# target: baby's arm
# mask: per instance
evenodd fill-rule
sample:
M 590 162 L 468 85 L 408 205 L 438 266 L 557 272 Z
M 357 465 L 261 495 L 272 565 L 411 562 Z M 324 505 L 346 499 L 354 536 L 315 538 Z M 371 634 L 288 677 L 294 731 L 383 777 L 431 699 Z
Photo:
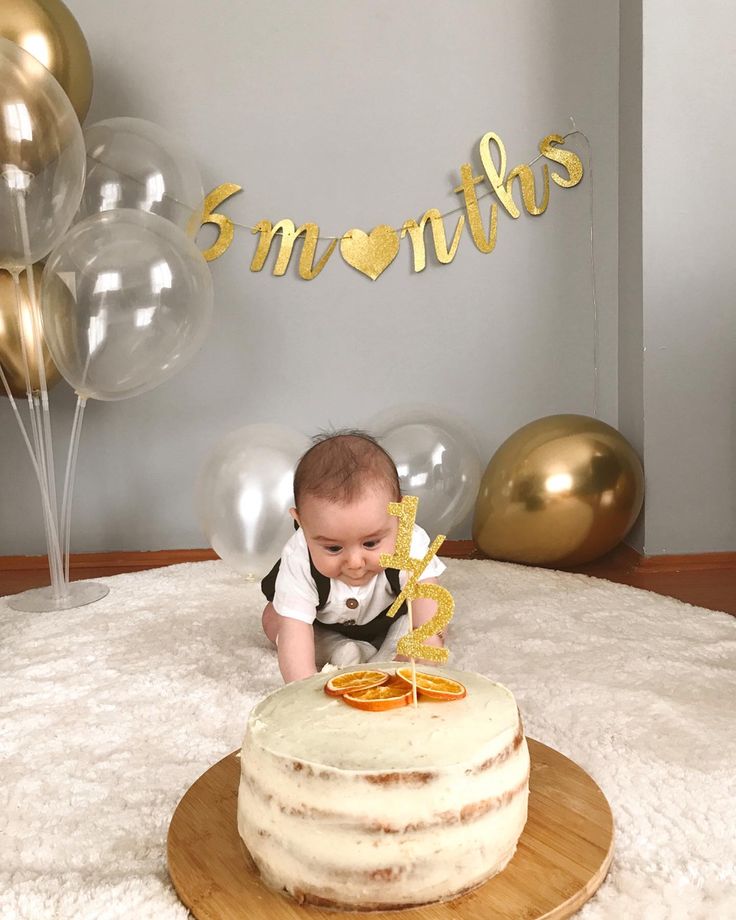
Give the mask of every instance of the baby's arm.
M 280 617 L 278 636 L 278 657 L 280 669 L 285 682 L 289 682 L 311 676 L 316 673 L 314 637 L 314 630 L 312 625 L 290 617 Z

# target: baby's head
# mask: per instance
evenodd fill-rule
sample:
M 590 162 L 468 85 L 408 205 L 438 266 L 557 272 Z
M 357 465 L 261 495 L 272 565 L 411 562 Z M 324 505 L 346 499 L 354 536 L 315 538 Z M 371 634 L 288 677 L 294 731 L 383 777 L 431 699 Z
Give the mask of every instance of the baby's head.
M 401 500 L 398 474 L 391 458 L 371 436 L 359 431 L 339 433 L 322 438 L 304 454 L 297 467 L 294 478 L 295 508 L 290 511 L 303 530 L 314 565 L 323 575 L 340 580 L 351 586 L 362 586 L 381 570 L 379 559 L 381 553 L 393 553 L 398 522 L 397 517 L 388 514 L 388 503 Z

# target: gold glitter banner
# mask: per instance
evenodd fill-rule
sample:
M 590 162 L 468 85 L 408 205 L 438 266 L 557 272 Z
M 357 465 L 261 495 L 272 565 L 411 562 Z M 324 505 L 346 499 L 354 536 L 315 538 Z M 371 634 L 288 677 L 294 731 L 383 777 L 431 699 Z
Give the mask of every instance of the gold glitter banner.
M 500 136 L 488 131 L 480 141 L 478 150 L 483 172 L 475 176 L 471 163 L 462 164 L 459 170 L 461 182 L 453 191 L 463 197 L 463 205 L 443 213 L 432 207 L 417 221 L 408 218 L 398 230 L 384 223 L 367 232 L 354 227 L 338 236 L 322 236 L 317 223 L 307 222 L 297 227 L 291 219 L 281 219 L 275 224 L 263 219 L 251 227 L 238 224 L 216 210 L 227 200 L 242 190 L 241 186 L 229 183 L 218 186 L 205 199 L 202 224 L 214 224 L 218 229 L 218 238 L 203 254 L 210 262 L 222 256 L 232 244 L 235 227 L 242 227 L 259 236 L 256 251 L 249 266 L 252 272 L 262 271 L 277 237 L 279 248 L 271 274 L 278 276 L 284 275 L 289 265 L 295 242 L 302 239 L 297 272 L 303 280 L 312 280 L 321 273 L 339 243 L 340 253 L 345 263 L 375 281 L 398 255 L 401 240 L 408 236 L 412 247 L 414 272 L 423 271 L 426 265 L 425 229 L 429 224 L 436 259 L 444 265 L 454 260 L 466 222 L 475 247 L 482 253 L 491 253 L 495 247 L 498 225 L 498 204 L 511 218 L 518 219 L 522 208 L 531 216 L 541 216 L 549 205 L 550 181 L 562 188 L 570 188 L 579 184 L 583 176 L 582 162 L 577 155 L 563 146 L 568 135 L 549 134 L 538 143 L 539 154 L 530 164 L 522 163 L 507 172 L 507 153 Z M 532 164 L 543 158 L 565 169 L 567 176 L 554 171 L 545 162 L 542 166 L 541 192 L 538 191 Z M 494 195 L 498 199 L 491 204 L 487 234 L 478 200 L 488 195 Z M 444 218 L 462 210 L 448 248 Z M 315 263 L 317 245 L 320 240 L 329 241 Z M 489 189 L 479 195 L 475 187 L 486 182 Z M 517 183 L 520 191 L 520 203 L 513 197 Z

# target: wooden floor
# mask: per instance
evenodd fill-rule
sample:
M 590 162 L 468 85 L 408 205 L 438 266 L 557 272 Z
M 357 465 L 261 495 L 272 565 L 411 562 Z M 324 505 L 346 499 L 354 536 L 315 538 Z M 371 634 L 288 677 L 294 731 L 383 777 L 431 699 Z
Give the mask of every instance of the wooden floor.
M 736 554 L 711 554 L 695 557 L 668 557 L 643 559 L 627 546 L 622 545 L 600 560 L 570 570 L 645 589 L 676 598 L 695 605 L 736 615 Z M 103 579 L 120 573 L 145 570 L 174 563 L 216 558 L 209 549 L 139 553 L 80 554 L 72 557 L 71 579 Z M 27 589 L 50 584 L 49 574 L 42 557 L 0 557 L 0 596 L 18 593 Z M 463 558 L 481 558 L 470 541 L 448 541 L 445 555 Z
M 684 563 L 678 567 L 677 562 L 662 570 L 658 570 L 652 560 L 646 560 L 641 566 L 631 562 L 630 554 L 620 554 L 618 559 L 615 551 L 605 559 L 576 568 L 578 572 L 633 586 L 676 598 L 691 604 L 709 609 L 723 611 L 736 616 L 736 568 L 732 560 L 717 564 L 703 563 L 700 568 L 695 564 Z

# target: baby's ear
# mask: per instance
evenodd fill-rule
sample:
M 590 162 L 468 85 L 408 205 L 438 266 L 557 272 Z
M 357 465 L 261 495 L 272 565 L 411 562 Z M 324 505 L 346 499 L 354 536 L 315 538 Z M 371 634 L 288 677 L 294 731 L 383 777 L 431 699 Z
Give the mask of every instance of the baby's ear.
M 301 527 L 298 513 L 296 508 L 294 507 L 293 507 L 289 509 L 289 512 L 294 521 Z

